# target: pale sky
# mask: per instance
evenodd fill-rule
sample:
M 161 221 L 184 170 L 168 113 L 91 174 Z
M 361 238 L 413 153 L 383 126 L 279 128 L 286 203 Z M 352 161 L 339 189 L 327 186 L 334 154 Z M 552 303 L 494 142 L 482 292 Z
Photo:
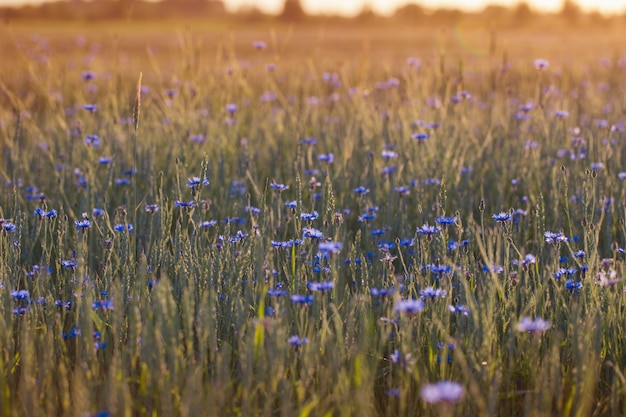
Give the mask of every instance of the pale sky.
M 347 15 L 355 15 L 367 4 L 375 11 L 382 14 L 390 14 L 399 6 L 409 3 L 417 3 L 427 8 L 452 7 L 470 11 L 480 10 L 488 4 L 498 4 L 508 6 L 516 4 L 521 0 L 412 0 L 300 0 L 308 13 L 329 13 Z M 254 6 L 268 13 L 279 13 L 285 0 L 223 0 L 228 10 L 235 11 L 241 7 Z M 622 13 L 626 8 L 626 0 L 575 0 L 584 11 L 597 10 L 603 13 Z M 563 0 L 526 0 L 533 9 L 550 12 L 557 11 L 561 8 Z M 25 3 L 35 4 L 45 2 L 50 0 L 0 0 L 0 5 L 13 5 Z

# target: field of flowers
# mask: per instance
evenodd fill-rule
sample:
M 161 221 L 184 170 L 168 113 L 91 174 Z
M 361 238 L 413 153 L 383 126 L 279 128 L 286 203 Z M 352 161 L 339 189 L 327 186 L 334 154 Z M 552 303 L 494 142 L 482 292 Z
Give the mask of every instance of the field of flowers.
M 577 43 L 575 38 L 510 35 L 507 42 L 481 35 L 455 44 L 425 32 L 420 37 L 349 34 L 257 28 L 206 38 L 188 31 L 166 34 L 145 30 L 108 37 L 99 31 L 59 29 L 42 33 L 23 29 L 2 31 L 3 64 L 0 73 L 0 407 L 1 416 L 406 416 L 410 415 L 617 416 L 626 414 L 625 275 L 626 239 L 626 58 L 612 42 Z

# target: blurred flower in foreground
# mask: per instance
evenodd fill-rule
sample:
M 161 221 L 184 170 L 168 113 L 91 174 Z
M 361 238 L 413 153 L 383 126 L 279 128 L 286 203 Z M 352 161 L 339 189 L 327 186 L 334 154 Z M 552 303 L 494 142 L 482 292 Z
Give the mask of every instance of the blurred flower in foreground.
M 609 269 L 609 272 L 600 271 L 597 276 L 598 279 L 597 282 L 598 285 L 604 287 L 613 286 L 622 280 L 617 278 L 617 272 L 613 269 Z
M 421 311 L 425 307 L 424 302 L 420 299 L 410 299 L 408 300 L 401 300 L 396 303 L 394 310 L 399 313 L 404 313 L 408 315 L 412 315 L 416 314 Z
M 457 403 L 464 397 L 464 388 L 459 383 L 451 381 L 441 381 L 436 383 L 423 386 L 420 390 L 420 396 L 424 402 L 431 404 L 444 403 Z
M 535 68 L 539 70 L 545 70 L 549 67 L 549 63 L 547 60 L 543 59 L 535 59 L 534 64 Z
M 516 330 L 520 332 L 537 333 L 541 333 L 545 331 L 551 327 L 551 323 L 548 321 L 541 318 L 537 318 L 533 320 L 532 318 L 528 317 L 524 317 L 516 326 Z

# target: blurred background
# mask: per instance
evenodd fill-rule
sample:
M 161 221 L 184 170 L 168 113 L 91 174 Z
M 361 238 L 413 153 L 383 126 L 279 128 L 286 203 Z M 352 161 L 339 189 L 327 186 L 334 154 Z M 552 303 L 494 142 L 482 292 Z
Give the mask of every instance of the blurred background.
M 534 25 L 550 27 L 564 23 L 582 25 L 620 25 L 626 22 L 626 0 L 529 0 L 525 1 L 511 0 L 490 1 L 486 0 L 422 0 L 418 1 L 396 0 L 169 0 L 59 0 L 55 1 L 37 0 L 0 0 L 0 16 L 5 22 L 27 19 L 99 19 L 103 20 L 118 19 L 136 20 L 161 18 L 174 19 L 178 18 L 242 20 L 248 22 L 281 21 L 301 23 L 338 22 L 382 23 L 386 22 L 428 25 L 451 24 L 467 18 L 495 27 Z

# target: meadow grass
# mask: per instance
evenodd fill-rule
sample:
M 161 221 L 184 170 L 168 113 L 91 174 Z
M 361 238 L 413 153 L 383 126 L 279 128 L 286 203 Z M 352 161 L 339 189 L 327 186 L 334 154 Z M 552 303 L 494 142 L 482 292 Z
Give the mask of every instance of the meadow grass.
M 77 39 L 73 30 L 22 27 L 2 33 L 7 61 L 0 71 L 0 145 L 2 152 L 0 207 L 0 415 L 116 416 L 279 415 L 283 416 L 406 415 L 616 416 L 625 414 L 624 287 L 625 206 L 624 131 L 626 63 L 616 52 L 616 34 L 599 35 L 587 44 L 561 43 L 566 34 L 503 34 L 491 55 L 468 51 L 445 36 L 403 29 L 390 36 L 377 31 L 307 30 L 255 28 L 224 34 L 221 28 L 160 34 L 150 28 L 122 29 L 118 38 L 91 33 Z M 550 61 L 547 70 L 534 68 L 537 57 Z M 489 36 L 477 33 L 473 42 L 487 46 Z M 443 380 L 454 385 L 424 389 Z M 254 49 L 256 40 L 266 41 L 266 49 Z

